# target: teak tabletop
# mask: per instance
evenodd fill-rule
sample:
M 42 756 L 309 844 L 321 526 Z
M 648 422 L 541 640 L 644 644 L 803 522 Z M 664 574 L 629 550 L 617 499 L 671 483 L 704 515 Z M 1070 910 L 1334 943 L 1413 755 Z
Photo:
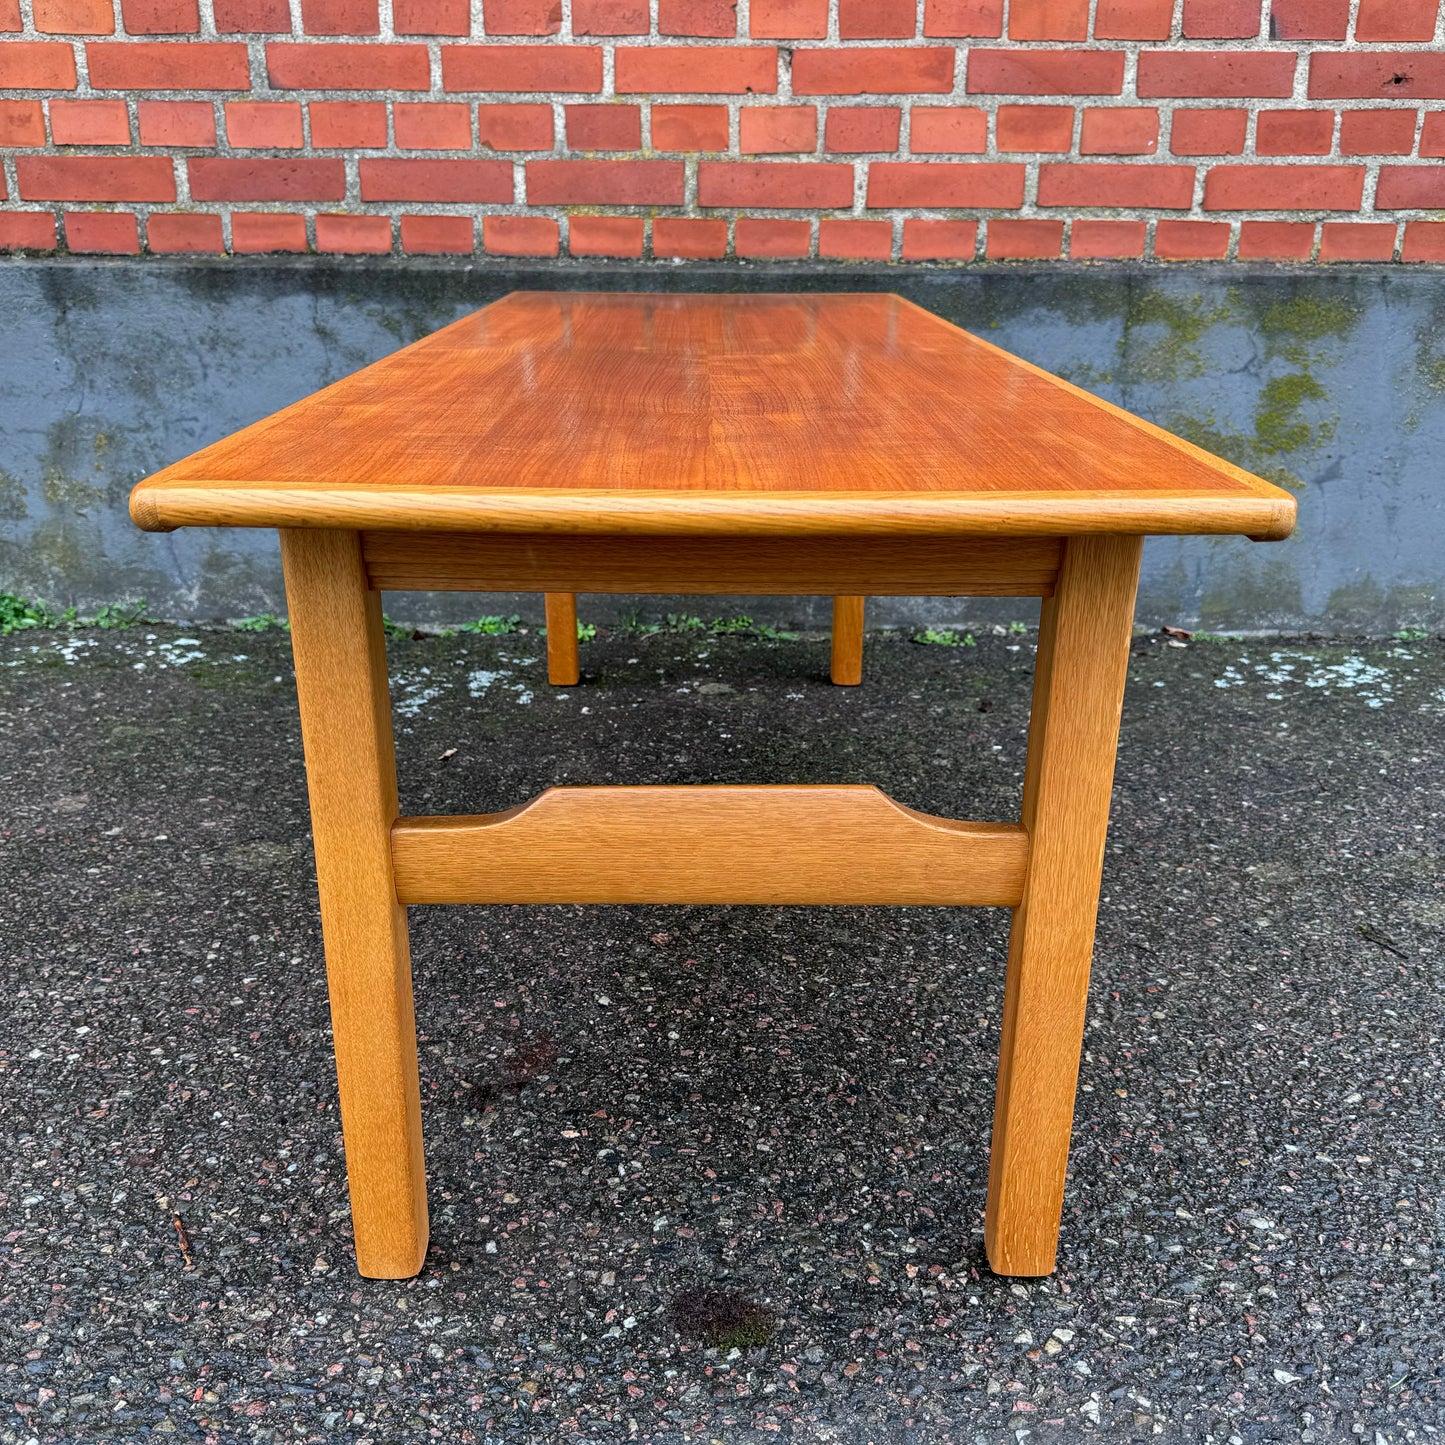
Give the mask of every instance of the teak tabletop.
M 139 483 L 130 504 L 140 527 L 259 526 L 279 528 L 295 659 L 358 1267 L 368 1277 L 404 1277 L 420 1269 L 427 1246 L 427 1214 L 406 906 L 433 902 L 890 903 L 1004 906 L 1013 910 L 984 1233 L 989 1262 L 1001 1274 L 1040 1275 L 1054 1268 L 1118 729 L 1143 536 L 1168 532 L 1288 536 L 1296 508 L 1289 494 L 892 296 L 516 293 Z M 380 604 L 381 588 L 545 592 L 551 680 L 576 682 L 575 592 L 834 595 L 833 680 L 860 681 L 864 597 L 877 594 L 1039 596 L 1042 610 L 1021 817 L 1013 822 L 933 818 L 861 786 L 554 788 L 501 814 L 433 819 L 400 815 Z

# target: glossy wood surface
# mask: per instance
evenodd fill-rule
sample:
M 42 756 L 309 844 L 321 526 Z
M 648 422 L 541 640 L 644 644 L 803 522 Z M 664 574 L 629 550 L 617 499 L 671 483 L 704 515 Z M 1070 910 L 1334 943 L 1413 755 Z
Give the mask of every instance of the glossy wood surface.
M 832 602 L 832 617 L 830 675 L 833 684 L 844 686 L 861 685 L 866 595 L 835 595 Z
M 804 538 L 704 537 L 641 538 L 529 534 L 485 534 L 470 536 L 408 532 L 366 532 L 361 535 L 363 555 L 372 587 L 387 590 L 440 590 L 650 594 L 835 595 L 865 588 L 868 595 L 1045 596 L 1051 593 L 1064 548 L 1059 538 L 883 538 L 823 535 Z
M 549 684 L 561 686 L 575 686 L 580 680 L 576 601 L 575 594 L 568 592 L 547 592 L 544 601 L 546 628 L 546 650 Z
M 557 787 L 507 812 L 473 817 L 402 818 L 391 831 L 397 895 L 403 903 L 517 903 L 953 904 L 1015 906 L 1021 895 L 1029 842 L 1022 826 L 939 819 L 901 806 L 874 787 L 846 785 L 699 786 Z
M 517 292 L 155 475 L 133 492 L 131 513 L 141 526 L 266 525 L 525 531 L 799 533 L 826 530 L 1059 534 L 1084 531 L 1288 534 L 1296 506 L 1289 494 L 895 297 L 880 294 L 686 295 Z

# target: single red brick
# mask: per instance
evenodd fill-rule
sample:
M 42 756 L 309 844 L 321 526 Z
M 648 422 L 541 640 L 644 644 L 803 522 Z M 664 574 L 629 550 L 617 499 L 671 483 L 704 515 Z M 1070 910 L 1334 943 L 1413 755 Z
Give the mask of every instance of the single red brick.
M 1170 37 L 1173 5 L 1172 0 L 1098 0 L 1095 12 L 1094 39 L 1147 40 L 1164 40 Z
M 565 123 L 566 145 L 573 150 L 601 151 L 628 151 L 641 149 L 641 114 L 638 105 L 604 104 L 570 104 L 565 107 Z
M 74 90 L 78 84 L 74 52 L 70 44 L 62 42 L 31 42 L 8 40 L 0 48 L 0 89 Z
M 318 252 L 333 254 L 389 254 L 392 249 L 392 229 L 390 219 L 384 216 L 358 215 L 317 215 L 316 220 L 316 242 Z
M 19 0 L 0 0 L 0 32 L 7 33 L 20 32 L 23 28 L 23 22 L 20 11 Z
M 1349 0 L 1273 0 L 1271 8 L 1271 35 L 1281 41 L 1318 40 L 1345 40 L 1349 16 Z
M 559 248 L 559 223 L 552 218 L 539 216 L 502 216 L 490 215 L 483 218 L 483 247 L 488 254 L 520 257 L 531 256 L 556 256 Z
M 1171 124 L 1171 151 L 1178 156 L 1242 154 L 1244 148 L 1247 126 L 1248 112 L 1242 109 L 1199 109 L 1187 108 L 1173 110 Z
M 874 162 L 869 168 L 866 206 L 870 208 L 957 207 L 1015 207 L 1022 204 L 1026 169 L 1023 164 L 976 162 Z
M 1437 210 L 1445 208 L 1445 167 L 1434 165 L 1409 166 L 1388 165 L 1381 166 L 1375 199 L 1375 209 L 1428 209 Z M 1332 207 L 1332 209 L 1351 209 L 1354 207 Z
M 987 150 L 987 117 L 984 111 L 972 107 L 915 105 L 911 108 L 909 149 L 914 154 L 977 154 Z
M 526 194 L 529 205 L 681 205 L 684 200 L 684 164 L 676 160 L 592 160 L 561 159 L 526 162 Z
M 339 102 L 313 101 L 309 103 L 312 146 L 316 148 L 383 148 L 387 142 L 386 108 L 384 102 L 343 101 Z
M 64 218 L 66 246 L 73 253 L 106 254 L 137 254 L 140 249 L 137 217 L 130 213 L 92 212 L 67 213 Z
M 1327 221 L 1322 224 L 1319 257 L 1321 262 L 1342 261 L 1388 261 L 1393 259 L 1397 229 L 1394 223 L 1360 223 Z
M 1204 206 L 1205 210 L 1314 210 L 1357 211 L 1362 203 L 1364 166 L 1328 165 L 1217 165 L 1209 169 L 1205 185 Z
M 698 204 L 705 207 L 831 208 L 852 206 L 855 170 L 851 164 L 808 162 L 729 162 L 703 161 L 698 166 Z
M 482 146 L 499 151 L 552 150 L 554 143 L 554 120 L 551 106 L 544 104 L 482 104 L 477 107 L 479 141 Z
M 1011 40 L 1082 40 L 1087 38 L 1089 11 L 1087 0 L 1012 0 L 1007 31 Z
M 55 217 L 49 212 L 0 212 L 0 251 L 32 250 L 37 251 L 50 251 L 56 248 L 57 242 Z
M 1374 42 L 1416 42 L 1433 40 L 1439 0 L 1361 0 L 1356 19 L 1354 37 L 1357 41 Z
M 902 257 L 906 260 L 973 260 L 977 249 L 978 222 L 974 221 L 940 220 L 909 218 L 904 221 L 902 243 Z
M 575 36 L 596 35 L 608 36 L 627 35 L 646 35 L 650 27 L 649 7 L 648 0 L 572 0 L 572 29 Z M 641 231 L 639 226 L 638 250 L 636 254 L 640 255 Z
M 145 146 L 167 146 L 210 147 L 215 145 L 217 137 L 213 103 L 202 101 L 155 101 L 142 99 L 138 104 L 140 143 Z
M 1147 233 L 1147 223 L 1143 221 L 1129 221 L 1080 219 L 1073 222 L 1070 237 L 1070 258 L 1076 260 L 1133 259 L 1142 257 Z
M 817 109 L 812 106 L 787 106 L 783 107 L 744 107 L 740 112 L 740 151 L 744 154 L 764 154 L 810 152 L 817 148 L 818 136 Z
M 125 101 L 98 99 L 94 100 L 57 98 L 50 101 L 51 136 L 55 145 L 99 146 L 131 144 L 131 134 L 127 107 Z
M 771 94 L 777 91 L 778 52 L 774 46 L 734 47 L 637 46 L 617 49 L 615 57 L 615 87 L 618 93 L 660 93 Z
M 970 93 L 1086 95 L 1114 95 L 1122 92 L 1125 58 L 1122 51 L 972 49 L 968 56 L 967 89 Z
M 218 33 L 245 33 L 288 32 L 291 27 L 289 7 L 285 0 L 214 0 L 213 8 L 215 27 Z
M 1340 149 L 1342 155 L 1408 155 L 1413 147 L 1418 113 L 1415 109 L 1392 109 L 1386 110 L 1353 111 L 1348 110 L 1341 112 Z M 1445 112 L 1434 112 L 1439 115 L 1445 121 Z
M 337 36 L 346 35 L 377 35 L 380 29 L 378 0 L 301 0 L 302 30 L 307 35 Z
M 703 152 L 728 150 L 729 141 L 729 120 L 727 107 L 718 105 L 653 105 L 651 109 L 651 144 L 654 150 Z
M 652 227 L 653 255 L 659 257 L 689 259 L 720 259 L 727 254 L 727 222 L 720 219 L 670 218 L 660 217 L 653 220 Z
M 267 149 L 300 148 L 305 144 L 300 102 L 270 101 L 233 101 L 224 104 L 225 125 L 228 142 L 234 148 L 263 148 Z
M 1159 112 L 1152 108 L 1126 107 L 1104 108 L 1088 107 L 1083 112 L 1080 147 L 1081 154 L 1145 155 L 1157 153 L 1159 136 Z
M 1410 221 L 1405 224 L 1401 260 L 1407 262 L 1445 262 L 1445 222 Z
M 811 245 L 812 222 L 804 220 L 789 220 L 739 216 L 735 226 L 734 249 L 737 257 L 757 259 L 769 258 L 782 259 L 807 258 Z
M 987 259 L 1054 259 L 1060 255 L 1063 237 L 1063 221 L 995 218 L 989 221 L 986 242 Z
M 556 34 L 561 29 L 562 7 L 560 0 L 485 0 L 483 14 L 485 33 L 490 36 L 539 36 Z
M 0 100 L 0 148 L 43 147 L 46 143 L 44 112 L 40 100 Z M 62 102 L 52 100 L 52 107 Z
M 547 45 L 448 45 L 441 48 L 443 88 L 448 91 L 528 92 L 555 91 L 596 94 L 602 90 L 602 49 L 594 46 Z
M 408 254 L 472 254 L 474 250 L 474 224 L 470 216 L 403 215 L 400 220 L 401 249 Z
M 112 34 L 115 28 L 113 8 L 108 0 L 33 0 L 34 29 L 41 34 Z
M 393 0 L 393 32 L 398 35 L 414 35 L 464 37 L 470 33 L 470 0 Z
M 90 83 L 95 89 L 186 90 L 248 90 L 251 85 L 247 49 L 243 43 L 182 41 L 128 42 L 89 42 L 86 47 Z
M 917 29 L 917 8 L 915 0 L 838 0 L 838 36 L 844 40 L 886 38 L 913 39 Z
M 471 146 L 471 108 L 466 102 L 398 102 L 393 103 L 393 121 L 396 147 L 406 150 L 469 150 Z
M 1334 111 L 1282 110 L 1261 110 L 1256 117 L 1256 153 L 1262 156 L 1285 155 L 1329 155 L 1333 144 Z
M 1183 0 L 1182 33 L 1187 39 L 1212 39 L 1251 38 L 1259 35 L 1261 18 L 1258 0 Z
M 1161 220 L 1157 223 L 1154 245 L 1154 257 L 1159 260 L 1189 260 L 1222 259 L 1227 255 L 1231 228 L 1227 223 L 1183 220 Z
M 15 159 L 19 197 L 26 200 L 105 202 L 171 202 L 176 198 L 174 165 L 170 157 L 146 157 L 20 156 Z
M 345 164 L 341 158 L 320 158 L 298 157 L 277 158 L 191 157 L 187 162 L 192 199 L 199 201 L 334 201 L 344 199 L 346 188 Z
M 999 107 L 996 118 L 996 142 L 998 150 L 1004 152 L 1066 153 L 1071 148 L 1075 110 L 1068 106 L 1006 106 Z
M 425 45 L 410 43 L 303 43 L 267 42 L 266 49 L 267 74 L 272 86 L 284 89 L 355 90 L 426 90 L 430 88 L 430 63 Z
M 366 156 L 359 161 L 361 199 L 366 202 L 399 200 L 436 202 L 509 203 L 513 200 L 513 162 L 488 159 L 399 159 Z
M 1438 157 L 1445 156 L 1445 110 L 1430 110 L 1425 113 L 1419 141 L 1419 156 L 1424 157 Z
M 821 258 L 848 260 L 889 260 L 892 253 L 892 225 L 885 221 L 874 221 L 824 218 L 820 221 L 818 253 Z
M 923 34 L 928 37 L 1000 38 L 1003 27 L 1003 0 L 925 0 Z
M 951 47 L 854 47 L 840 50 L 802 49 L 793 52 L 792 83 L 794 95 L 826 94 L 831 95 L 910 93 L 945 93 L 953 88 L 955 53 Z
M 733 38 L 737 33 L 737 0 L 658 0 L 658 30 L 661 35 Z
M 1445 51 L 1407 51 L 1403 52 L 1315 52 L 1310 56 L 1309 95 L 1312 99 L 1358 98 L 1410 101 L 1445 99 Z
M 873 152 L 894 152 L 898 148 L 902 113 L 898 107 L 858 106 L 835 106 L 828 109 L 825 130 L 825 150 L 835 153 Z M 912 124 L 916 133 L 919 108 L 914 107 Z
M 162 214 L 151 215 L 147 225 L 147 249 L 153 253 L 224 253 L 224 248 L 221 216 L 202 214 Z
M 751 0 L 749 30 L 752 38 L 782 39 L 825 38 L 828 30 L 828 0 Z
M 237 254 L 251 254 L 269 252 L 306 252 L 308 247 L 305 217 L 300 215 L 234 212 L 231 216 L 232 251 Z
M 1040 166 L 1037 204 L 1044 206 L 1148 208 L 1155 209 L 1189 209 L 1193 199 L 1195 172 L 1194 166 L 1167 164 L 1047 163 Z
M 200 30 L 198 0 L 122 0 L 122 14 L 124 29 L 129 34 L 195 34 Z
M 1308 261 L 1313 251 L 1315 227 L 1312 222 L 1291 222 L 1244 220 L 1241 225 L 1236 257 L 1241 260 Z
M 1136 93 L 1142 98 L 1169 97 L 1290 97 L 1293 88 L 1296 57 L 1294 52 L 1268 51 L 1158 51 L 1140 52 Z
M 617 217 L 573 215 L 568 222 L 568 251 L 574 257 L 594 256 L 599 257 L 636 258 L 642 255 L 644 237 L 644 223 L 642 217 Z M 574 0 L 574 28 L 577 2 Z

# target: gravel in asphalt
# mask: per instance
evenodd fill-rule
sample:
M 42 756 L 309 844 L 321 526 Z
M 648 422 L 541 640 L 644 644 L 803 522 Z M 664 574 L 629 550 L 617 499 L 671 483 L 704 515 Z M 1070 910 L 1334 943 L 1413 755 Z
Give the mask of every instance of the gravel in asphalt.
M 413 909 L 412 934 L 432 1216 L 432 1249 L 416 1281 L 366 1282 L 354 1275 L 288 639 L 282 634 L 144 626 L 112 631 L 37 631 L 0 639 L 0 923 L 7 995 L 1 1019 L 0 1441 L 694 1442 L 1070 1442 L 1097 1438 L 1227 1442 L 1430 1441 L 1445 1432 L 1445 1320 L 1442 1316 L 1442 733 L 1445 649 L 1431 642 L 1138 641 L 1131 669 L 1058 1273 L 1042 1282 L 996 1279 L 983 1263 L 981 1227 L 1007 923 L 1003 910 L 503 907 Z M 409 639 L 391 645 L 404 811 L 491 811 L 561 782 L 875 782 L 904 804 L 951 816 L 1016 817 L 1034 646 L 1025 632 L 948 647 L 870 636 L 862 689 L 826 683 L 826 641 L 660 632 L 586 642 L 581 687 L 549 689 L 536 634 Z

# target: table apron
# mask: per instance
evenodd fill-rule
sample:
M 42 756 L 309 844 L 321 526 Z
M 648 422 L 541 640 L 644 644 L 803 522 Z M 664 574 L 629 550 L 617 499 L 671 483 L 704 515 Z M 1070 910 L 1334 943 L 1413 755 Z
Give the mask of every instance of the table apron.
M 993 596 L 1052 596 L 1065 544 L 1061 538 L 926 537 L 922 538 L 853 537 L 828 534 L 805 538 L 592 536 L 568 534 L 462 534 L 362 531 L 362 554 L 370 587 L 383 590 L 631 594 Z

